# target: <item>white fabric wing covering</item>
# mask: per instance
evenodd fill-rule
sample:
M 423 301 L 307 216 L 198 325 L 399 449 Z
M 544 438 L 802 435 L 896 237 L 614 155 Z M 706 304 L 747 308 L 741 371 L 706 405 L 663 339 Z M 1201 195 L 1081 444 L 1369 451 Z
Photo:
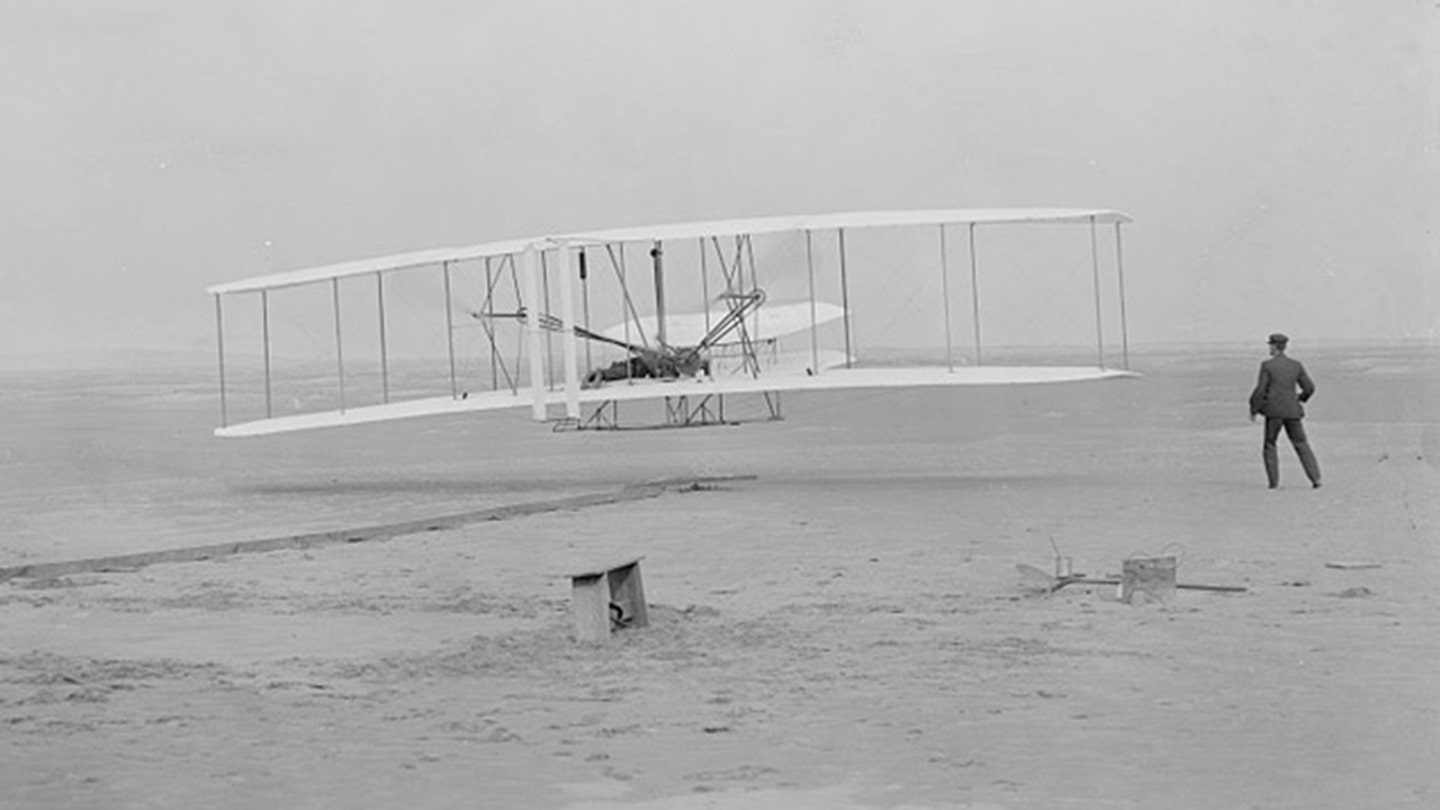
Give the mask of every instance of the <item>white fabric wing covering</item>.
M 741 377 L 664 381 L 642 380 L 616 383 L 580 392 L 581 403 L 596 404 L 608 401 L 635 401 L 668 397 L 796 391 L 819 391 L 870 388 L 894 388 L 1061 383 L 1125 378 L 1139 376 L 1127 371 L 1079 367 L 993 367 L 927 368 L 831 369 L 815 375 L 779 374 L 757 379 Z M 282 417 L 237 424 L 214 430 L 219 437 L 248 437 L 327 427 L 349 426 L 408 418 L 528 407 L 531 403 L 530 392 L 522 389 L 517 395 L 509 392 L 485 392 L 458 399 L 440 397 L 356 408 L 341 412 L 336 411 Z M 545 393 L 546 406 L 563 406 L 566 392 L 558 390 Z

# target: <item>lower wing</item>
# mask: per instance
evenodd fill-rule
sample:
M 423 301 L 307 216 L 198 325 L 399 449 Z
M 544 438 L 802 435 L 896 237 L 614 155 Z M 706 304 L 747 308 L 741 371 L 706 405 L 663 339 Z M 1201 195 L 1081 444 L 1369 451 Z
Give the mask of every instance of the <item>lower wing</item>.
M 616 381 L 599 388 L 578 391 L 580 402 L 592 404 L 671 397 L 796 391 L 1063 383 L 1136 377 L 1136 373 L 1095 367 L 1057 366 L 969 366 L 952 369 L 940 367 L 828 368 L 821 362 L 821 373 L 770 373 L 754 376 L 738 374 L 665 380 Z M 339 427 L 426 416 L 479 412 L 531 406 L 534 400 L 530 388 L 516 391 L 489 391 L 457 398 L 447 396 L 280 417 L 235 424 L 214 430 L 216 437 L 248 437 L 328 427 Z M 561 387 L 543 393 L 546 405 L 564 405 L 567 392 Z

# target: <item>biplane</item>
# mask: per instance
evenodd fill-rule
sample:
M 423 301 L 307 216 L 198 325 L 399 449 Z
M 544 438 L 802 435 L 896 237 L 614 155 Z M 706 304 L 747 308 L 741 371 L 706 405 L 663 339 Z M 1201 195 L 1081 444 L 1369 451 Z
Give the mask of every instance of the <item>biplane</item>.
M 425 416 L 529 407 L 533 419 L 576 429 L 624 427 L 620 407 L 640 402 L 663 403 L 663 417 L 648 426 L 691 426 L 738 421 L 726 413 L 726 398 L 750 397 L 762 419 L 779 419 L 782 392 L 1074 382 L 1130 377 L 1120 229 L 1130 218 L 1119 211 L 1079 209 L 964 209 L 843 213 L 716 221 L 550 235 L 415 252 L 285 272 L 214 285 L 221 411 L 216 436 L 241 437 Z M 1091 331 L 1094 361 L 996 363 L 983 336 L 984 311 L 1007 285 L 981 272 L 976 232 L 1059 225 L 1089 233 L 1085 260 L 1044 258 L 1041 264 L 1065 267 L 1089 289 L 1040 294 L 1050 286 L 1043 276 L 1009 290 L 1025 302 L 1058 302 Z M 1105 299 L 1118 303 L 1108 315 L 1121 340 L 1121 364 L 1107 364 Z M 865 349 L 908 341 L 907 357 L 868 358 Z M 1113 279 L 1102 283 L 1101 241 L 1113 241 Z M 1026 236 L 1010 251 L 1024 253 L 1039 236 Z M 1047 325 L 1056 318 L 1040 311 L 1029 316 Z M 254 299 L 237 320 L 236 311 L 246 297 Z

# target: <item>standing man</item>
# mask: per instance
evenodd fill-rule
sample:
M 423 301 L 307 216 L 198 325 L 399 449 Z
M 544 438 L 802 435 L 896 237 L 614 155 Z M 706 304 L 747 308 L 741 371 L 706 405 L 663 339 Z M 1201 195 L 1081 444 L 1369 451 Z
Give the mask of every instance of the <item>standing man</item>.
M 1285 354 L 1288 336 L 1277 333 L 1269 336 L 1268 343 L 1271 357 L 1261 364 L 1258 381 L 1249 401 L 1250 419 L 1254 421 L 1258 413 L 1266 416 L 1262 455 L 1270 489 L 1276 489 L 1279 484 L 1278 436 L 1283 427 L 1314 489 L 1322 486 L 1319 465 L 1308 443 L 1303 424 L 1304 410 L 1303 405 L 1314 393 L 1315 387 L 1303 365 Z

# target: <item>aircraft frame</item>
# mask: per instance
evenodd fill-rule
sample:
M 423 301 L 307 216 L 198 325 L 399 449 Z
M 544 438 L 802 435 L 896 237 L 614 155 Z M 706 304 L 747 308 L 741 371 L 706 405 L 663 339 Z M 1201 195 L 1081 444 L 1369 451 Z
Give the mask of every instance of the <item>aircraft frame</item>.
M 867 212 L 714 221 L 543 236 L 403 254 L 280 273 L 210 286 L 215 308 L 220 396 L 220 436 L 246 436 L 437 414 L 529 406 L 534 420 L 551 422 L 550 407 L 563 406 L 559 428 L 620 428 L 619 403 L 643 399 L 665 400 L 665 427 L 726 423 L 725 395 L 761 394 L 769 418 L 780 419 L 780 391 L 1058 382 L 1131 376 L 1121 227 L 1132 219 L 1119 211 L 1099 209 L 955 209 Z M 1057 225 L 1088 226 L 1094 314 L 1095 366 L 1000 366 L 986 363 L 976 229 L 1003 225 Z M 944 295 L 945 365 L 931 368 L 857 368 L 847 233 L 870 228 L 934 229 Z M 328 286 L 334 348 L 337 407 L 317 413 L 277 414 L 272 356 L 271 295 L 284 288 Z M 414 398 L 395 388 L 386 280 L 438 268 L 442 285 L 449 396 Z M 775 308 L 787 333 L 809 337 L 803 373 L 770 373 L 760 351 L 780 338 L 763 332 L 767 311 L 755 257 L 755 237 L 773 233 L 803 236 L 806 301 Z M 264 402 L 263 418 L 232 422 L 227 378 L 226 301 L 247 296 L 258 297 Z M 360 405 L 347 389 L 347 351 L 341 285 L 373 278 L 381 402 Z M 613 378 L 592 389 L 582 384 L 581 346 L 587 368 L 594 369 L 591 347 L 596 342 L 624 348 L 628 358 L 646 358 L 652 372 L 659 359 L 691 358 L 685 374 L 651 375 L 665 379 Z M 694 243 L 705 310 L 702 316 L 670 316 L 666 290 L 676 270 L 665 263 L 667 245 Z M 951 244 L 956 228 L 965 229 L 974 364 L 958 363 L 950 287 L 955 270 Z M 1121 351 L 1120 368 L 1107 367 L 1098 232 L 1102 225 L 1113 226 Z M 491 390 L 463 386 L 457 362 L 456 310 L 466 311 L 483 330 Z M 613 276 L 621 298 L 623 332 L 613 336 L 590 330 L 590 285 L 598 271 Z M 648 246 L 654 317 L 640 315 L 629 259 L 635 245 Z M 833 238 L 838 307 L 817 296 L 817 244 Z M 466 310 L 458 305 L 455 276 L 463 266 L 484 289 L 478 307 Z M 698 376 L 698 359 L 713 354 L 739 360 L 739 369 L 725 379 Z M 509 318 L 520 327 L 513 361 L 501 344 L 501 323 Z M 841 349 L 822 351 L 819 330 L 829 322 L 839 323 Z M 704 336 L 699 343 L 677 344 L 669 332 L 683 322 Z M 757 302 L 749 312 L 736 311 L 742 301 Z M 722 334 L 710 334 L 726 318 L 731 323 Z M 500 310 L 502 296 L 516 304 L 513 310 Z

